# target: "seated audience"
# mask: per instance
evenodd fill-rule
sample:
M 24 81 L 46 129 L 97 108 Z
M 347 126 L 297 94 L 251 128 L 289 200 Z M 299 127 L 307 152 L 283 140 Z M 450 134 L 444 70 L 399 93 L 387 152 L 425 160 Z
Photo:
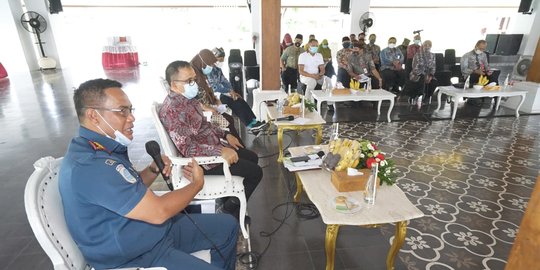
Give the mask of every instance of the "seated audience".
M 462 75 L 465 80 L 469 75 L 470 77 L 469 81 L 470 85 L 466 87 L 471 87 L 479 81 L 479 77 L 483 75 L 488 77 L 489 82 L 494 82 L 498 83 L 497 78 L 493 78 L 493 72 L 490 70 L 488 60 L 485 51 L 488 43 L 484 40 L 479 40 L 476 44 L 473 50 L 466 53 L 462 56 L 460 62 Z
M 348 66 L 348 64 L 347 60 L 352 53 L 351 45 L 352 47 L 352 45 L 349 37 L 345 36 L 342 39 L 342 44 L 343 48 L 336 52 L 336 58 L 338 65 L 338 67 L 337 82 L 342 84 L 345 88 L 349 88 L 350 86 L 350 77 L 347 70 Z
M 396 93 L 400 91 L 399 87 L 403 85 L 404 81 L 404 74 L 402 66 L 404 59 L 402 52 L 396 47 L 396 37 L 391 37 L 388 41 L 388 47 L 382 50 L 380 54 L 381 64 L 381 74 L 383 81 L 382 88 Z
M 409 79 L 406 84 L 404 91 L 409 97 L 409 102 L 413 103 L 414 99 L 418 99 L 418 103 L 421 104 L 421 96 L 424 96 L 425 100 L 429 99 L 437 85 L 434 76 L 436 68 L 435 55 L 431 53 L 432 43 L 430 40 L 426 40 L 421 47 L 420 51 L 415 54 L 412 64 L 412 70 L 409 75 Z
M 179 152 L 183 157 L 210 156 L 221 156 L 229 163 L 231 174 L 244 177 L 243 182 L 247 200 L 251 195 L 261 180 L 263 175 L 262 169 L 257 165 L 258 157 L 256 153 L 246 149 L 235 136 L 207 122 L 203 115 L 200 102 L 195 97 L 199 92 L 198 75 L 190 63 L 183 61 L 176 61 L 169 64 L 166 69 L 166 79 L 171 91 L 164 101 L 159 113 L 160 119 Z M 220 211 L 232 214 L 238 219 L 240 203 L 236 197 L 229 197 L 220 208 Z M 223 175 L 223 165 L 212 164 L 203 166 L 204 175 Z
M 379 89 L 382 84 L 382 79 L 380 75 L 376 69 L 373 59 L 371 55 L 365 52 L 365 45 L 364 45 L 357 41 L 353 42 L 353 53 L 349 56 L 348 61 L 348 66 L 347 70 L 350 77 L 358 81 L 362 80 L 361 74 L 371 79 L 372 89 Z
M 408 38 L 404 38 L 404 39 L 401 45 L 397 46 L 397 47 L 401 52 L 404 58 L 406 57 L 407 53 L 407 49 L 410 43 L 410 40 Z
M 62 163 L 59 175 L 59 189 L 64 209 L 64 215 L 69 232 L 90 266 L 96 269 L 104 269 L 136 267 L 164 267 L 168 269 L 235 269 L 238 225 L 232 216 L 220 214 L 192 214 L 188 216 L 180 213 L 204 186 L 203 169 L 193 160 L 189 165 L 184 167 L 184 175 L 190 182 L 186 187 L 169 192 L 162 196 L 158 196 L 149 188 L 160 172 L 154 161 L 141 171 L 136 171 L 128 155 L 128 146 L 134 138 L 133 129 L 134 118 L 132 105 L 119 82 L 105 79 L 96 79 L 85 82 L 76 89 L 73 97 L 78 118 L 81 126 L 76 137 L 72 139 Z M 211 265 L 189 254 L 206 248 L 211 250 Z M 165 167 L 161 172 L 165 175 L 170 175 L 171 163 L 169 158 L 162 156 Z
M 303 36 L 301 34 L 297 34 L 294 41 L 294 46 L 290 46 L 286 49 L 284 51 L 281 56 L 281 61 L 280 61 L 282 73 L 281 76 L 285 91 L 288 91 L 289 89 L 293 89 L 296 91 L 297 87 L 297 83 L 299 78 L 298 67 L 298 59 L 300 54 L 304 52 L 301 46 L 303 40 Z
M 367 44 L 366 49 L 367 53 L 371 54 L 376 68 L 379 72 L 380 68 L 380 52 L 381 50 L 379 46 L 375 44 L 376 40 L 376 35 L 374 34 L 370 34 L 369 39 L 369 44 Z
M 356 39 L 356 35 L 353 33 L 351 33 L 349 37 L 351 42 L 358 40 Z
M 322 55 L 318 51 L 318 41 L 315 39 L 311 39 L 308 44 L 309 44 L 309 52 L 302 53 L 299 57 L 298 66 L 299 66 L 300 82 L 306 85 L 305 93 L 304 94 L 307 99 L 312 100 L 311 95 L 317 84 L 322 85 L 325 72 L 324 63 Z
M 331 49 L 329 48 L 327 39 L 324 39 L 321 43 L 318 48 L 318 52 L 322 55 L 325 67 L 325 75 L 324 73 L 325 78 L 324 79 L 326 83 L 326 87 L 329 89 L 333 89 L 332 82 L 332 77 L 336 75 L 332 62 L 332 58 Z
M 362 32 L 358 34 L 358 41 L 361 42 L 359 43 L 364 45 L 366 44 L 365 41 L 365 34 L 366 33 Z
M 412 69 L 412 62 L 415 55 L 420 49 L 421 45 L 421 36 L 418 34 L 414 36 L 413 40 L 413 44 L 408 46 L 407 48 L 405 65 L 405 70 L 406 74 L 409 74 Z
M 308 40 L 308 41 L 304 46 L 304 50 L 305 52 L 309 52 L 310 45 L 309 42 L 310 40 L 315 39 L 315 35 L 314 34 L 310 34 Z
M 268 124 L 256 120 L 256 117 L 248 104 L 239 94 L 234 91 L 230 82 L 225 77 L 221 69 L 226 54 L 222 48 L 214 48 L 213 53 L 217 60 L 214 65 L 211 71 L 207 76 L 208 82 L 212 88 L 216 97 L 220 100 L 221 103 L 227 105 L 238 117 L 241 121 L 251 132 L 256 134 L 265 128 Z

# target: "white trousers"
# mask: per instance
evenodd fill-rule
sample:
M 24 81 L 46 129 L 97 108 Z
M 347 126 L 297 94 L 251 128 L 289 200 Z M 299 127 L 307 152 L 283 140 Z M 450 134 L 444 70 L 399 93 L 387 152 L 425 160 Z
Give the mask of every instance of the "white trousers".
M 312 96 L 312 92 L 310 91 L 314 90 L 317 84 L 321 84 L 322 85 L 324 81 L 324 77 L 318 80 L 316 80 L 313 78 L 300 75 L 300 82 L 301 82 L 306 85 L 305 93 L 305 97 L 311 101 L 313 101 Z

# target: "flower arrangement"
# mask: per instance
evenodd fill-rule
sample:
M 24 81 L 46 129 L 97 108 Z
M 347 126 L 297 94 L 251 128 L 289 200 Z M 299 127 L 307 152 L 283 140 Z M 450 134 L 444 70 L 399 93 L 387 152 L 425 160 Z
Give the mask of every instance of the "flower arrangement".
M 297 93 L 292 93 L 290 94 L 289 94 L 285 101 L 284 106 L 288 106 L 292 107 L 301 103 L 303 98 L 304 100 L 304 107 L 310 111 L 311 112 L 315 111 L 316 105 L 308 99 L 305 99 L 304 96 L 301 95 Z
M 395 184 L 395 165 L 393 161 L 385 158 L 385 153 L 381 151 L 377 148 L 376 144 L 370 141 L 366 140 L 337 139 L 330 142 L 328 152 L 323 163 L 325 167 L 331 170 L 342 171 L 351 168 L 362 169 L 366 168 L 370 169 L 373 163 L 378 163 L 378 176 L 381 182 L 390 185 Z

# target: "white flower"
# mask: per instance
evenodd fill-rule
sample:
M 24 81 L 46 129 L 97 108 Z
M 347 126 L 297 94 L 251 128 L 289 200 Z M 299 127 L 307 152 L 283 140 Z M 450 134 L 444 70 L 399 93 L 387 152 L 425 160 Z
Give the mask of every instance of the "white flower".
M 375 156 L 377 156 L 379 153 L 379 151 L 374 151 L 373 154 Z
M 372 151 L 375 150 L 372 144 L 370 143 L 368 143 L 367 146 L 368 149 Z
M 385 160 L 384 160 L 380 162 L 380 166 L 382 167 L 387 165 L 389 163 Z M 388 169 L 387 170 L 388 172 Z
M 365 158 L 365 156 L 362 152 L 360 155 L 360 158 Z

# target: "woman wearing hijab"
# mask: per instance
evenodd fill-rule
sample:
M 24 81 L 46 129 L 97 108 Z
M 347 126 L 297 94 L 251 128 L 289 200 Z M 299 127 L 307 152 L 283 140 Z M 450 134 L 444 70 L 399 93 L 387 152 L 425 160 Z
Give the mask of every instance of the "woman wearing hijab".
M 288 33 L 287 32 L 284 36 L 283 40 L 280 46 L 280 55 L 282 54 L 285 49 L 293 44 L 292 38 L 290 34 Z
M 332 62 L 332 58 L 331 49 L 329 48 L 327 39 L 323 39 L 321 43 L 318 48 L 318 52 L 322 54 L 323 60 L 325 64 L 325 79 L 327 87 L 328 88 L 332 89 L 332 78 L 335 74 L 336 75 Z
M 212 111 L 216 116 L 219 112 L 215 108 L 223 103 L 227 105 L 240 119 L 253 134 L 260 132 L 267 124 L 256 120 L 255 116 L 249 106 L 241 97 L 235 96 L 232 97 L 228 95 L 218 92 L 217 95 L 207 81 L 209 76 L 212 76 L 212 72 L 215 72 L 214 69 L 220 69 L 215 67 L 218 60 L 212 51 L 203 48 L 197 55 L 196 54 L 190 62 L 197 76 L 196 82 L 199 87 L 199 91 L 197 98 L 203 106 L 203 110 Z M 229 123 L 228 127 L 235 136 L 239 135 L 234 128 L 234 120 L 231 115 L 224 113 L 221 114 Z M 221 70 L 220 71 L 222 76 L 223 77 Z

